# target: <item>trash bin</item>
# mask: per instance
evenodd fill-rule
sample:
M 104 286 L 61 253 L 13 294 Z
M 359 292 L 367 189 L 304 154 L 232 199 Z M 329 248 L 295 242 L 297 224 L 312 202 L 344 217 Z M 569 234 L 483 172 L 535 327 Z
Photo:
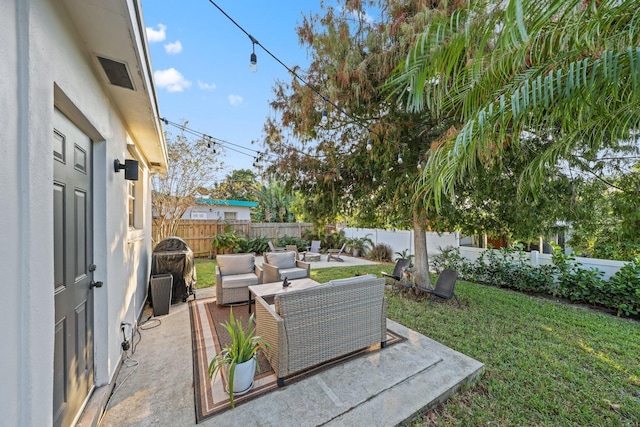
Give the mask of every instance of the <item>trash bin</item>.
M 164 315 L 168 314 L 172 299 L 173 276 L 169 273 L 165 274 L 160 274 L 151 276 L 150 284 L 151 298 L 153 310 L 153 315 L 156 316 Z

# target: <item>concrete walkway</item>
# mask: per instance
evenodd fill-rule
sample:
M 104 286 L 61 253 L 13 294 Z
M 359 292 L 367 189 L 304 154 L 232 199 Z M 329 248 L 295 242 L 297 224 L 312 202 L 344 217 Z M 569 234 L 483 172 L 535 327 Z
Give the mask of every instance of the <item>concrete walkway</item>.
M 388 319 L 388 328 L 407 339 L 384 350 L 356 359 L 281 388 L 204 421 L 201 426 L 361 426 L 392 426 L 412 418 L 417 413 L 431 408 L 450 397 L 462 385 L 474 380 L 484 370 L 481 363 Z M 141 340 L 137 344 L 131 360 L 126 360 L 118 375 L 115 389 L 100 424 L 104 427 L 141 426 L 195 426 L 195 413 L 190 323 L 187 302 L 171 305 L 170 313 L 157 319 L 153 318 L 140 326 Z M 197 291 L 198 299 L 214 296 L 214 287 Z M 151 310 L 146 308 L 143 319 L 151 316 Z M 320 268 L 314 263 L 312 268 Z

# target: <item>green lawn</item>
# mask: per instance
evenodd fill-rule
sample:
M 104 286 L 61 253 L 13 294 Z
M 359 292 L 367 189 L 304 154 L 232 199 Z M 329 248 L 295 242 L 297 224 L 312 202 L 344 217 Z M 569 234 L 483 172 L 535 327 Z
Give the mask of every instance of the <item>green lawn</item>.
M 337 278 L 353 276 L 356 274 L 367 273 L 380 275 L 380 271 L 384 271 L 390 273 L 393 271 L 394 264 L 385 264 L 383 265 L 371 265 L 352 267 L 336 267 L 324 269 L 311 269 L 311 277 L 318 282 L 325 282 Z M 197 289 L 206 288 L 215 285 L 215 269 L 216 261 L 203 258 L 196 258 L 195 262 L 197 274 Z
M 198 289 L 210 287 L 215 285 L 215 267 L 217 264 L 215 260 L 210 260 L 206 258 L 196 258 L 195 263 L 197 275 L 197 285 L 196 285 Z
M 486 372 L 473 387 L 455 396 L 435 411 L 412 425 L 444 425 L 554 426 L 559 425 L 588 426 L 638 426 L 640 421 L 640 323 L 622 319 L 581 308 L 531 297 L 515 292 L 458 281 L 455 291 L 465 307 L 459 310 L 454 304 L 434 304 L 430 306 L 401 297 L 389 297 L 388 317 L 431 338 L 484 363 Z
M 578 307 L 541 299 L 510 291 L 459 281 L 455 291 L 463 305 L 462 310 L 455 305 L 414 300 L 392 292 L 387 293 L 389 303 L 388 317 L 431 338 L 484 363 L 485 372 L 479 381 L 410 425 L 458 426 L 485 425 L 512 426 L 638 426 L 640 422 L 640 322 L 622 319 Z M 312 278 L 320 282 L 366 272 L 377 274 L 382 270 L 392 272 L 393 264 L 372 266 L 340 267 L 312 270 Z M 205 287 L 201 280 L 215 281 L 211 260 L 197 262 L 199 287 Z

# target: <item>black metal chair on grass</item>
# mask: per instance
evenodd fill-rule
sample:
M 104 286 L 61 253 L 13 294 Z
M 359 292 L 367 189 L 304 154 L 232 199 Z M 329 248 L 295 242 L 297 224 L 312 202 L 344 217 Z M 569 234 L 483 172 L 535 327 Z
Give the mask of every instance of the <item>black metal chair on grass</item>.
M 458 273 L 454 270 L 446 269 L 440 273 L 434 289 L 430 289 L 422 287 L 416 284 L 414 288 L 417 297 L 423 294 L 427 294 L 431 296 L 430 301 L 430 305 L 433 301 L 434 297 L 440 298 L 444 300 L 448 300 L 454 298 L 460 308 L 461 307 L 460 303 L 454 292 L 456 282 Z
M 404 272 L 410 265 L 411 260 L 402 258 L 397 260 L 396 264 L 392 273 L 381 272 L 382 276 L 393 280 L 392 285 L 394 288 L 401 289 L 405 290 L 412 287 L 412 284 L 404 284 L 402 281 Z

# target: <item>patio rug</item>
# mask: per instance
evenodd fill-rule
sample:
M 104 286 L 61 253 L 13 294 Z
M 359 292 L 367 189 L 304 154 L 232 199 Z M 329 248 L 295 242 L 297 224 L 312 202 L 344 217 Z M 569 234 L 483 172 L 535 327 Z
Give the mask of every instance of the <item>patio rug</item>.
M 223 379 L 219 373 L 213 381 L 208 379 L 208 363 L 217 352 L 229 342 L 229 337 L 227 332 L 220 324 L 228 321 L 230 308 L 218 306 L 214 297 L 190 301 L 189 307 L 191 323 L 194 377 L 194 389 L 196 416 L 197 424 L 220 412 L 230 408 L 229 398 L 224 390 Z M 258 352 L 258 362 L 259 368 L 254 380 L 254 387 L 244 395 L 234 397 L 235 405 L 239 405 L 278 388 L 276 376 L 262 352 Z M 380 346 L 376 345 L 350 354 L 315 367 L 300 373 L 285 377 L 285 386 L 308 376 L 367 353 L 380 350 Z M 245 327 L 249 319 L 248 308 L 246 304 L 233 307 L 234 317 L 241 319 Z M 388 330 L 387 341 L 388 346 L 401 342 L 404 338 Z

